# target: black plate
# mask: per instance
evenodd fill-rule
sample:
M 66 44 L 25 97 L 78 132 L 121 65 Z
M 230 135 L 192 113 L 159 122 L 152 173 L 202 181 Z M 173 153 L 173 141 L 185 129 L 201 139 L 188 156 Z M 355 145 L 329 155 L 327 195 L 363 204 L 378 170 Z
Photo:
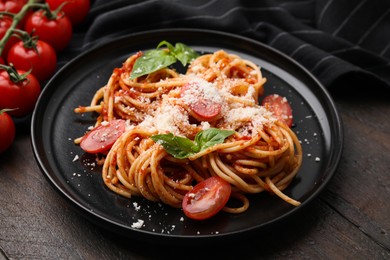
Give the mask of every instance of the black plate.
M 341 155 L 343 140 L 341 121 L 334 104 L 327 92 L 311 74 L 294 61 L 279 52 L 256 41 L 230 34 L 212 31 L 175 29 L 177 30 L 160 30 L 124 36 L 111 42 L 97 47 L 81 55 L 62 68 L 50 81 L 42 92 L 32 117 L 32 144 L 35 157 L 44 174 L 55 189 L 91 221 L 102 227 L 128 237 L 162 242 L 182 242 L 217 241 L 246 234 L 250 231 L 260 232 L 263 228 L 276 224 L 299 210 L 319 194 L 330 180 L 335 171 Z M 265 93 L 278 93 L 287 97 L 293 107 L 294 121 L 293 130 L 297 133 L 303 147 L 303 165 L 297 177 L 285 193 L 302 202 L 301 206 L 293 207 L 277 197 L 266 194 L 259 194 L 250 198 L 251 206 L 247 212 L 237 215 L 228 214 L 223 212 L 209 220 L 198 222 L 185 218 L 182 211 L 157 203 L 153 203 L 140 198 L 127 199 L 119 196 L 108 190 L 103 183 L 99 168 L 93 165 L 94 157 L 86 155 L 78 146 L 73 144 L 74 139 L 81 136 L 94 122 L 94 116 L 87 114 L 81 116 L 72 112 L 76 106 L 89 104 L 94 92 L 106 83 L 114 68 L 119 67 L 126 58 L 138 51 L 155 48 L 162 39 L 173 43 L 182 42 L 201 52 L 211 52 L 221 49 L 250 60 L 262 67 L 262 72 L 268 80 L 265 87 Z M 130 227 L 140 219 L 144 220 L 144 226 L 139 229 Z M 77 155 L 79 160 L 74 160 Z

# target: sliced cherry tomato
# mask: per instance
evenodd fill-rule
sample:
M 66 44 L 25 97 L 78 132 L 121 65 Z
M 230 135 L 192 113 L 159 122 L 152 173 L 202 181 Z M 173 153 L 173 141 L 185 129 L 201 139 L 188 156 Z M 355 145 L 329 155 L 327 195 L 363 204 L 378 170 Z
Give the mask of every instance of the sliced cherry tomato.
M 34 30 L 34 34 L 38 36 L 40 40 L 44 41 L 52 46 L 56 51 L 60 51 L 64 49 L 69 43 L 71 39 L 73 32 L 72 26 L 68 18 L 64 14 L 60 12 L 51 14 L 55 17 L 52 17 L 46 12 L 42 10 L 38 10 L 30 15 L 27 19 L 25 29 L 28 33 L 32 33 Z
M 51 77 L 54 73 L 56 68 L 57 62 L 57 56 L 55 51 L 50 45 L 43 41 L 37 39 L 36 47 L 29 47 L 25 45 L 23 41 L 21 41 L 13 45 L 9 51 L 7 58 L 8 65 L 12 63 L 15 68 L 21 70 L 28 71 L 32 68 L 32 74 L 40 81 L 46 80 Z
M 66 3 L 61 9 L 69 19 L 71 21 L 72 25 L 76 25 L 80 23 L 84 20 L 88 13 L 90 8 L 90 0 L 46 0 L 52 10 L 58 9 L 57 8 L 66 1 Z
M 192 190 L 185 194 L 182 203 L 182 207 L 185 214 L 189 218 L 197 220 L 201 220 L 209 218 L 213 216 L 223 209 L 230 197 L 231 191 L 231 184 L 218 176 L 208 178 L 194 186 Z
M 196 102 L 192 103 L 189 105 L 192 111 L 197 115 L 199 120 L 202 121 L 211 121 L 217 117 L 220 114 L 221 110 L 221 104 L 219 103 L 214 102 L 210 102 L 210 100 L 202 99 L 200 99 Z
M 222 103 L 215 101 L 210 97 L 206 97 L 203 92 L 202 94 L 202 89 L 195 83 L 191 83 L 193 84 L 183 86 L 181 89 L 181 95 L 184 99 L 188 99 L 188 105 L 192 113 L 190 113 L 193 117 L 200 121 L 212 121 L 218 118 L 220 114 L 222 109 Z M 191 98 L 186 98 L 187 95 Z
M 15 133 L 16 129 L 15 130 L 15 125 L 12 119 L 5 111 L 6 110 L 0 110 L 0 135 L 1 139 L 0 146 L 0 153 L 4 152 L 5 151 L 11 146 L 13 142 L 15 137 Z
M 277 117 L 280 121 L 284 122 L 287 126 L 291 127 L 292 125 L 293 120 L 292 111 L 291 107 L 286 98 L 281 96 L 277 94 L 272 94 L 267 96 L 263 99 L 262 104 L 264 106 L 273 113 L 275 117 Z
M 32 112 L 34 108 L 41 91 L 41 87 L 39 82 L 32 74 L 28 74 L 24 71 L 18 70 L 14 70 L 10 73 L 6 70 L 0 67 L 0 109 L 8 108 L 14 110 L 6 112 L 10 115 L 17 117 L 22 117 L 27 115 Z
M 80 146 L 83 150 L 89 153 L 102 153 L 108 151 L 112 147 L 115 142 L 125 131 L 125 120 L 119 119 L 115 119 L 100 125 L 89 132 L 83 137 L 81 141 Z

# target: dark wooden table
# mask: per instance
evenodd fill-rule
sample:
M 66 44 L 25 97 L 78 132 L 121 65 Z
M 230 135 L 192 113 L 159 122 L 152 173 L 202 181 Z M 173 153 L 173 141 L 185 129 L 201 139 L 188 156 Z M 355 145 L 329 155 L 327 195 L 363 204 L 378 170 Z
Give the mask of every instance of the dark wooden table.
M 347 92 L 331 91 L 344 123 L 345 147 L 337 172 L 331 182 L 316 200 L 293 217 L 281 223 L 276 228 L 224 246 L 202 246 L 181 248 L 174 244 L 167 246 L 161 246 L 118 237 L 96 226 L 80 215 L 51 187 L 41 172 L 33 156 L 28 126 L 19 133 L 12 148 L 0 156 L 0 259 L 160 259 L 164 257 L 186 259 L 210 259 L 227 255 L 229 259 L 276 259 L 390 259 L 390 92 L 370 85 L 363 89 L 356 89 L 346 86 Z

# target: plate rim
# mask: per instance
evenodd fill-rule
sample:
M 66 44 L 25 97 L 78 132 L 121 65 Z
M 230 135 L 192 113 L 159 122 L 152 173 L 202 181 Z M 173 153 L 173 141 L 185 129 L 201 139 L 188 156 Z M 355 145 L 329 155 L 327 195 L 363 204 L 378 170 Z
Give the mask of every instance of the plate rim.
M 102 43 L 98 43 L 91 48 L 79 54 L 73 58 L 58 70 L 54 76 L 49 80 L 43 89 L 32 114 L 31 125 L 31 144 L 35 158 L 42 173 L 54 189 L 63 197 L 80 213 L 92 222 L 103 228 L 106 227 L 100 222 L 108 222 L 109 226 L 108 230 L 123 235 L 123 228 L 129 232 L 134 231 L 139 239 L 144 240 L 149 240 L 151 236 L 162 238 L 158 242 L 165 243 L 173 239 L 177 242 L 196 241 L 198 242 L 206 240 L 216 242 L 222 238 L 226 239 L 254 231 L 258 230 L 258 228 L 244 230 L 241 232 L 232 232 L 227 234 L 213 235 L 188 235 L 188 236 L 154 233 L 140 229 L 133 229 L 128 226 L 118 223 L 92 212 L 77 200 L 69 195 L 62 188 L 54 179 L 51 172 L 46 166 L 42 158 L 40 158 L 39 143 L 35 137 L 37 135 L 36 130 L 39 132 L 36 125 L 39 118 L 38 110 L 42 106 L 45 97 L 55 92 L 51 86 L 54 81 L 80 60 L 98 50 L 106 47 L 116 42 L 120 42 L 128 38 L 151 36 L 158 34 L 165 33 L 195 33 L 215 35 L 227 38 L 239 40 L 260 46 L 273 53 L 288 62 L 301 71 L 314 82 L 316 86 L 323 96 L 331 113 L 333 125 L 328 127 L 337 134 L 331 137 L 336 138 L 338 150 L 334 151 L 330 151 L 329 160 L 333 162 L 327 169 L 328 174 L 319 187 L 304 201 L 300 207 L 293 209 L 287 213 L 272 220 L 270 224 L 276 224 L 287 217 L 293 215 L 311 203 L 325 188 L 334 176 L 340 161 L 342 155 L 344 144 L 344 132 L 342 120 L 333 99 L 327 90 L 312 73 L 295 60 L 278 50 L 259 41 L 243 36 L 222 31 L 203 29 L 175 28 L 166 28 L 133 33 L 127 34 Z M 269 226 L 269 222 L 264 224 Z M 134 237 L 131 233 L 129 237 Z

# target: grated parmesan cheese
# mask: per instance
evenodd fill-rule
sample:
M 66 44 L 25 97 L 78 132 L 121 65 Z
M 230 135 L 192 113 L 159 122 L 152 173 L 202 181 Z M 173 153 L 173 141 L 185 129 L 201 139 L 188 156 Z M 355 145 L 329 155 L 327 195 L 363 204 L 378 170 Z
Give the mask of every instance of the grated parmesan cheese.
M 136 211 L 139 211 L 141 209 L 141 205 L 140 207 L 137 202 L 133 202 L 133 205 Z
M 219 91 L 214 84 L 207 81 L 203 79 L 192 77 L 191 76 L 191 80 L 188 86 L 189 86 L 187 90 L 186 90 L 181 98 L 186 104 L 192 104 L 196 102 L 200 99 L 202 99 L 218 103 L 223 103 L 224 100 L 223 100 Z
M 272 113 L 263 107 L 259 106 L 253 107 L 244 107 L 234 108 L 228 111 L 225 117 L 225 121 L 228 126 L 233 129 L 236 129 L 238 125 L 242 125 L 243 122 L 252 122 L 252 127 L 260 127 L 264 124 L 276 121 L 276 118 L 273 117 Z
M 211 128 L 211 126 L 209 122 L 205 121 L 203 121 L 202 123 L 201 121 L 202 130 L 207 130 L 207 129 Z
M 137 220 L 139 221 L 132 223 L 131 227 L 134 228 L 138 228 L 138 229 L 142 227 L 144 223 L 144 220 L 139 219 Z

